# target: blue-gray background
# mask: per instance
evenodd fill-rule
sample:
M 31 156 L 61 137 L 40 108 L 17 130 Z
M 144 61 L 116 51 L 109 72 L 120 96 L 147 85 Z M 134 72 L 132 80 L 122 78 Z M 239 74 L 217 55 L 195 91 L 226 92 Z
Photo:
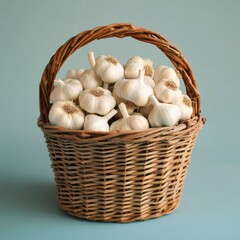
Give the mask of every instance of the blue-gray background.
M 144 0 L 135 1 L 123 0 L 116 1 L 104 0 L 99 1 L 27 0 L 18 1 L 10 0 L 0 0 L 0 149 L 0 239 L 6 240 L 37 239 L 102 239 L 106 240 L 111 239 L 162 239 L 166 240 L 175 239 L 217 239 L 240 239 L 240 188 L 239 105 L 239 96 L 240 86 L 239 82 L 240 30 L 240 1 L 206 0 L 197 1 L 185 0 Z M 180 49 L 192 67 L 197 80 L 202 99 L 202 112 L 207 118 L 207 123 L 200 133 L 192 158 L 184 189 L 180 208 L 168 216 L 143 222 L 124 224 L 90 222 L 71 217 L 61 211 L 57 206 L 54 179 L 50 166 L 50 162 L 42 133 L 35 123 L 39 114 L 38 101 L 38 87 L 43 69 L 58 47 L 75 34 L 99 25 L 104 25 L 115 22 L 129 22 L 159 32 Z M 114 54 L 124 63 L 128 57 L 135 55 L 152 58 L 155 64 L 171 64 L 155 47 L 129 39 L 109 39 L 94 42 L 81 49 L 68 60 L 58 75 L 63 78 L 64 71 L 78 67 L 88 68 L 86 53 L 90 50 L 94 50 L 96 55 L 103 54 Z

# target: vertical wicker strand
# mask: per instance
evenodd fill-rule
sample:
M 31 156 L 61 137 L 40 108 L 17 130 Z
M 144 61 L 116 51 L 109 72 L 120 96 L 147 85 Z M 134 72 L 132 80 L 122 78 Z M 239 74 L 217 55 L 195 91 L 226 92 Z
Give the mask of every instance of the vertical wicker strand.
M 141 199 L 140 206 L 140 219 L 143 220 L 146 218 L 146 214 L 145 210 L 148 204 L 149 198 L 145 199 L 144 192 L 145 194 L 145 184 L 149 184 L 147 183 L 150 181 L 146 180 L 147 176 L 147 170 L 146 166 L 148 162 L 148 150 L 149 148 L 148 143 L 143 144 L 146 145 L 141 149 L 145 149 L 144 154 L 145 155 L 144 158 L 143 168 L 142 170 L 143 174 L 142 179 L 140 199 Z
M 124 208 L 126 204 L 125 203 L 128 190 L 127 187 L 127 172 L 128 168 L 127 163 L 127 159 L 126 157 L 122 159 L 119 159 L 121 164 L 120 163 L 121 174 L 123 174 L 122 186 L 122 190 L 121 205 L 121 221 L 124 221 L 125 208 Z M 122 151 L 126 152 L 125 151 L 124 146 L 123 147 L 121 143 L 121 146 L 119 146 L 120 154 L 121 157 L 122 155 Z

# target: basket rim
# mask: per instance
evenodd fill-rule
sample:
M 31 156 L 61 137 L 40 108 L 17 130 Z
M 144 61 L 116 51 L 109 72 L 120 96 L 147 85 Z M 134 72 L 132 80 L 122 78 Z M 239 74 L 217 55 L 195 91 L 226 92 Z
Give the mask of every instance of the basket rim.
M 195 129 L 200 129 L 205 123 L 206 119 L 201 115 L 200 116 L 192 118 L 177 125 L 166 127 L 151 128 L 143 130 L 132 130 L 120 131 L 104 132 L 98 131 L 80 130 L 70 129 L 53 125 L 49 123 L 44 123 L 39 117 L 38 121 L 38 125 L 44 133 L 55 138 L 76 140 L 77 141 L 85 142 L 102 141 L 112 139 L 116 142 L 117 141 L 130 141 L 139 142 L 152 140 L 154 136 L 159 138 L 164 137 L 171 135 L 176 135 L 181 134 L 185 132 L 191 132 Z

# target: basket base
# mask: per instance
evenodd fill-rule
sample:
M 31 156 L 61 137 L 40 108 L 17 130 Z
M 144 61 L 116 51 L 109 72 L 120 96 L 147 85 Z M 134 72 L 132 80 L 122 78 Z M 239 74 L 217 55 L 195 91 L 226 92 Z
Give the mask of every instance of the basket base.
M 103 215 L 97 216 L 93 216 L 82 213 L 75 213 L 77 212 L 67 210 L 59 204 L 59 207 L 66 213 L 70 215 L 78 218 L 87 220 L 92 221 L 109 222 L 122 223 L 126 223 L 138 221 L 143 221 L 160 217 L 167 215 L 175 211 L 180 205 L 180 200 L 179 200 L 174 204 L 172 204 L 166 208 L 161 211 L 161 210 L 153 214 L 147 213 L 139 215 L 125 216 L 120 216 L 116 215 L 112 216 L 108 216 L 104 217 Z

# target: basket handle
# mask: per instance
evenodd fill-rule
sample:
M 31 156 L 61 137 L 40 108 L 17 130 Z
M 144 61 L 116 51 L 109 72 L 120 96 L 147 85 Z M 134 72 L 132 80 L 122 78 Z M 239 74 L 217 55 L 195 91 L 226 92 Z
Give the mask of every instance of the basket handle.
M 45 123 L 49 122 L 48 115 L 50 108 L 50 96 L 53 86 L 54 80 L 59 70 L 68 57 L 81 47 L 95 40 L 113 37 L 123 38 L 126 37 L 131 37 L 137 40 L 155 45 L 158 48 L 165 54 L 176 68 L 181 74 L 185 85 L 187 94 L 191 98 L 193 105 L 193 116 L 199 116 L 201 111 L 200 108 L 200 97 L 192 70 L 190 66 L 180 51 L 159 34 L 150 30 L 135 26 L 131 24 L 120 23 L 97 27 L 93 29 L 82 32 L 70 39 L 60 47 L 52 57 L 46 67 L 43 73 L 40 84 L 40 119 Z

